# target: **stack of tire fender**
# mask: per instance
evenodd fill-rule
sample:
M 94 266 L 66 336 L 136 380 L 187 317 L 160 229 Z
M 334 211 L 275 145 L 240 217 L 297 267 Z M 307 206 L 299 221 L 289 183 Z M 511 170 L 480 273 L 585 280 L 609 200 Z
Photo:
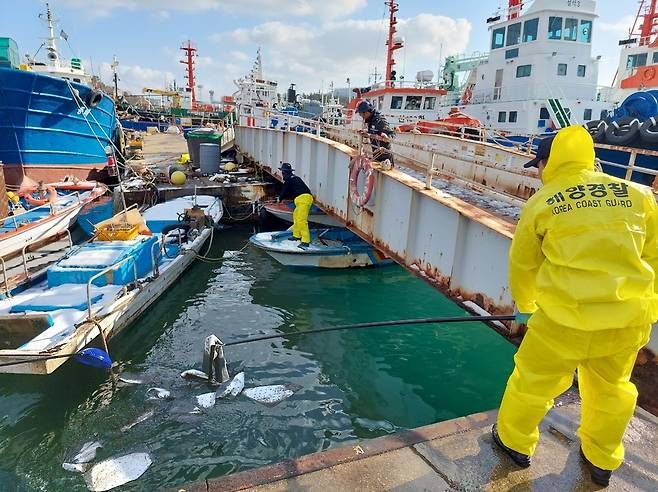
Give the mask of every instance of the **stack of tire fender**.
M 658 91 L 651 90 L 635 93 L 626 98 L 615 111 L 613 116 L 605 119 L 590 121 L 585 126 L 595 142 L 619 146 L 630 146 L 638 141 L 651 146 L 658 145 Z

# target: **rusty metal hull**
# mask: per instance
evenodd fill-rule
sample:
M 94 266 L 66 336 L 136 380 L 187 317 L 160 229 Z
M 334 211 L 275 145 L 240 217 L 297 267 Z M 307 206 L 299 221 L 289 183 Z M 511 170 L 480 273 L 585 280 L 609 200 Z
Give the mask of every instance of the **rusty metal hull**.
M 513 224 L 438 190 L 426 189 L 423 182 L 397 170 L 376 172 L 374 196 L 364 208 L 355 206 L 349 196 L 349 164 L 356 151 L 348 146 L 325 138 L 307 134 L 251 127 L 239 127 L 236 132 L 236 145 L 243 155 L 278 176 L 279 162 L 290 162 L 313 191 L 316 203 L 328 213 L 344 221 L 348 227 L 414 273 L 437 287 L 452 297 L 472 301 L 491 313 L 510 313 L 513 309 L 512 300 L 507 284 L 508 271 L 507 256 L 514 228 Z

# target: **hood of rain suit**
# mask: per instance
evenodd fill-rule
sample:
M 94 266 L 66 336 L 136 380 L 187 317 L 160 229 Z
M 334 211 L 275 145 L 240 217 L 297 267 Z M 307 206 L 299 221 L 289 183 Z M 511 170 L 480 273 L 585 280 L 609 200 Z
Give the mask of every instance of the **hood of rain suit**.
M 529 313 L 541 309 L 548 318 L 561 325 L 586 330 L 620 328 L 654 322 L 658 317 L 658 301 L 655 272 L 658 268 L 658 208 L 651 189 L 594 170 L 595 155 L 592 139 L 586 130 L 578 125 L 560 130 L 553 143 L 550 156 L 542 176 L 544 185 L 525 205 L 514 236 L 510 252 L 510 288 L 519 311 Z

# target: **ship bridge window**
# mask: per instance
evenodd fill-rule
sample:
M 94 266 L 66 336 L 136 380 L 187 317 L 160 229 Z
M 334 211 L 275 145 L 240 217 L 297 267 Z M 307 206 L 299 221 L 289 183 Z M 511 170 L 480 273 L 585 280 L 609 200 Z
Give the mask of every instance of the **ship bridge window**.
M 505 32 L 505 27 L 493 30 L 491 49 L 495 49 L 500 48 L 504 46 Z
M 519 44 L 521 40 L 521 22 L 508 26 L 507 31 L 507 46 L 511 46 Z
M 566 18 L 565 21 L 564 30 L 564 34 L 563 39 L 569 41 L 576 41 L 578 37 L 578 19 L 572 18 Z
M 564 63 L 559 63 L 557 67 L 557 75 L 560 76 L 566 76 L 567 74 L 568 65 Z
M 518 119 L 518 112 L 516 111 L 510 111 L 509 114 L 509 120 L 508 118 L 509 123 L 516 123 Z
M 435 107 L 436 101 L 436 97 L 426 97 L 423 103 L 423 109 L 426 110 L 433 110 Z
M 586 75 L 586 65 L 578 65 L 577 74 L 578 77 L 585 77 Z
M 627 64 L 626 68 L 630 69 L 642 66 L 646 66 L 647 62 L 647 53 L 640 53 L 642 54 L 629 55 L 627 60 Z
M 505 59 L 511 59 L 515 58 L 519 56 L 519 49 L 517 48 L 512 49 L 506 50 L 505 55 Z
M 405 110 L 418 110 L 421 108 L 421 104 L 422 96 L 407 96 L 407 98 L 405 106 Z
M 503 111 L 498 113 L 498 122 L 501 123 L 505 123 L 507 118 L 507 113 Z
M 541 107 L 540 110 L 540 119 L 545 120 L 546 120 L 550 119 L 550 115 L 548 109 L 545 107 Z
M 551 16 L 549 17 L 548 32 L 548 38 L 554 40 L 562 40 L 562 35 L 563 17 L 557 17 Z
M 531 73 L 532 65 L 521 65 L 517 67 L 516 76 L 517 78 L 530 77 Z
M 592 21 L 584 20 L 580 20 L 579 40 L 580 42 L 589 43 L 591 42 L 592 32 Z
M 390 109 L 396 109 L 398 110 L 402 108 L 403 96 L 392 96 L 391 101 Z
M 535 18 L 524 22 L 523 35 L 523 42 L 529 42 L 537 40 L 538 36 L 539 19 Z
M 584 112 L 584 116 L 583 118 L 585 122 L 592 120 L 592 109 L 585 109 Z

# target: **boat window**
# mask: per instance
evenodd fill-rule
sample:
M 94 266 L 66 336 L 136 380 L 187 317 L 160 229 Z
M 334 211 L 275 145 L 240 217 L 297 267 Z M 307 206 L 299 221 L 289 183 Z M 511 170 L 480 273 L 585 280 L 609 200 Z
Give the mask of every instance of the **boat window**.
M 510 59 L 515 58 L 519 56 L 519 49 L 517 48 L 512 49 L 506 50 L 505 55 L 505 59 Z
M 535 18 L 524 22 L 523 37 L 523 42 L 529 42 L 537 40 L 538 36 L 539 19 Z
M 505 32 L 505 28 L 503 27 L 504 28 L 495 29 L 493 32 L 492 40 L 491 49 L 495 49 L 500 48 L 504 46 Z
M 654 64 L 658 64 L 658 52 L 654 52 L 653 55 L 652 63 Z
M 517 78 L 530 77 L 531 73 L 532 65 L 521 65 L 517 67 L 516 76 Z
M 421 104 L 422 96 L 407 96 L 405 107 L 405 110 L 418 110 L 421 108 Z
M 584 121 L 590 121 L 592 118 L 592 109 L 585 109 L 584 112 L 584 118 L 583 116 Z
M 555 40 L 561 40 L 562 36 L 562 31 L 563 17 L 557 17 L 551 16 L 549 17 L 548 32 L 548 38 Z
M 72 79 L 76 82 L 80 83 L 81 81 L 81 79 L 77 78 Z
M 592 21 L 585 20 L 581 20 L 580 24 L 579 37 L 579 42 L 589 43 L 591 42 L 592 32 Z
M 605 109 L 601 111 L 600 115 L 600 119 L 603 120 L 609 117 L 609 111 L 606 109 Z
M 568 67 L 567 64 L 563 63 L 559 63 L 557 67 L 557 75 L 560 76 L 566 76 Z
M 585 77 L 586 75 L 586 65 L 578 65 L 577 74 L 578 77 Z
M 501 123 L 505 123 L 506 121 L 507 113 L 503 111 L 502 111 L 498 113 L 498 122 Z
M 426 110 L 431 110 L 435 109 L 436 97 L 426 97 L 423 104 L 423 109 Z
M 565 19 L 564 31 L 564 35 L 563 39 L 569 41 L 576 41 L 578 37 L 578 19 L 572 18 Z
M 540 119 L 545 120 L 550 119 L 550 116 L 547 108 L 545 107 L 541 107 L 540 112 Z
M 647 53 L 639 53 L 641 54 L 629 55 L 627 61 L 627 68 L 635 68 L 641 66 L 646 66 L 647 60 Z
M 511 46 L 519 44 L 521 41 L 521 22 L 508 26 L 507 33 L 507 46 Z
M 392 96 L 390 109 L 400 109 L 402 108 L 403 96 Z
M 509 114 L 509 123 L 516 123 L 518 118 L 518 112 L 516 111 L 510 111 Z

